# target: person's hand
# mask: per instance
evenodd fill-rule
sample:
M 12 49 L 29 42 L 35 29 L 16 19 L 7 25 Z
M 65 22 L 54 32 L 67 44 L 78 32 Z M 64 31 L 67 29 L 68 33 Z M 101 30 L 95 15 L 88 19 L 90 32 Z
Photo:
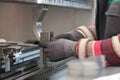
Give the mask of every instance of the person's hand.
M 47 48 L 44 48 L 45 55 L 48 57 L 50 57 L 48 58 L 52 61 L 58 61 L 66 58 L 74 55 L 75 53 L 75 46 L 77 42 L 71 41 L 72 40 L 63 39 L 60 39 L 53 41 L 49 43 L 48 42 Z
M 58 35 L 54 38 L 57 39 L 62 39 L 60 38 L 65 39 L 66 39 L 74 41 L 78 41 L 81 37 L 82 38 L 84 37 L 76 30 L 72 30 L 72 31 L 61 34 Z
M 64 39 L 73 40 L 74 42 L 74 39 L 72 35 L 68 33 L 62 33 L 64 34 L 60 34 L 55 37 L 55 39 L 60 39 L 60 38 Z

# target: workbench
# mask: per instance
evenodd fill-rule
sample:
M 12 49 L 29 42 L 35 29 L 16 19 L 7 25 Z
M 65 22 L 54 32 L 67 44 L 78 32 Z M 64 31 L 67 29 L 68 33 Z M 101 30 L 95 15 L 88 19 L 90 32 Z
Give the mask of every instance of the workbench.
M 88 77 L 81 77 L 80 80 L 91 80 L 95 79 L 99 77 L 106 76 L 118 73 L 120 73 L 120 67 L 108 67 L 106 68 L 105 68 L 98 73 L 98 74 L 91 78 L 90 77 L 86 78 Z M 53 74 L 55 75 L 51 75 L 50 80 L 58 80 L 58 79 L 67 75 L 68 69 L 66 68 L 62 70 L 55 73 Z
M 73 59 L 75 58 L 70 58 L 72 59 L 67 59 L 62 61 L 56 62 L 54 64 L 49 70 L 47 67 L 47 70 L 41 71 L 39 68 L 34 71 L 35 72 L 29 72 L 31 73 L 22 76 L 16 77 L 16 79 L 14 80 L 59 80 L 59 78 L 63 78 L 68 75 L 68 68 L 66 64 L 69 60 Z M 81 78 L 77 80 L 93 80 L 100 77 L 105 76 L 114 75 L 112 74 L 120 73 L 120 67 L 105 67 L 107 68 L 100 69 L 97 74 L 91 77 L 79 77 Z M 13 80 L 11 79 L 5 79 L 8 80 Z
M 103 76 L 109 76 L 109 75 L 112 75 L 117 73 L 120 73 L 120 67 L 107 67 L 107 68 L 102 69 L 101 71 L 99 71 L 98 74 L 92 77 L 81 77 L 79 80 L 92 80 Z M 60 70 L 54 71 L 54 72 L 52 72 L 52 74 L 49 74 L 49 76 L 45 76 L 49 78 L 44 80 L 58 80 L 60 78 L 67 76 L 68 70 L 67 66 L 62 68 L 61 66 Z M 39 76 L 38 73 L 39 73 L 39 69 L 33 72 L 31 72 L 30 74 L 24 76 L 22 76 L 20 78 L 18 78 L 16 80 L 43 80 L 43 79 L 37 77 L 37 78 L 33 76 L 32 78 L 32 75 L 38 75 Z M 27 77 L 31 76 L 30 78 L 27 78 Z M 27 78 L 27 79 L 26 78 Z

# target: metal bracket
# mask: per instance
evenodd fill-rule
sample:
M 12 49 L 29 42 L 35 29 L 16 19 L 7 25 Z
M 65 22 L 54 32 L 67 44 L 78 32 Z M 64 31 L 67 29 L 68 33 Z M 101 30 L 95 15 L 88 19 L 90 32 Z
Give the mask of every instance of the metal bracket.
M 47 5 L 42 5 L 42 9 L 41 9 L 39 17 L 36 23 L 36 26 L 34 27 L 33 28 L 34 33 L 38 40 L 39 40 L 41 35 L 40 34 L 42 31 L 42 22 L 48 10 L 48 9 Z
M 40 15 L 36 23 L 37 29 L 41 28 L 42 30 L 42 22 L 48 10 L 48 9 L 47 5 L 43 5 L 41 10 Z
M 48 10 L 48 9 L 47 5 L 42 5 L 42 9 L 40 13 L 40 15 L 37 21 L 38 22 L 42 22 Z

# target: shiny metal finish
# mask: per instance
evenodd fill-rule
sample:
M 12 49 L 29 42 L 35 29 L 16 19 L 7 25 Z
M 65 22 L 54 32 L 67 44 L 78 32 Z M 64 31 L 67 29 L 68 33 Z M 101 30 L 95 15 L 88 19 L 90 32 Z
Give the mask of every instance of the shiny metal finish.
M 22 2 L 33 3 L 37 3 L 37 0 L 0 0 L 2 2 Z
M 42 31 L 42 22 L 48 10 L 48 9 L 47 5 L 42 5 L 42 8 L 37 10 L 39 10 L 39 15 L 38 19 L 36 23 L 36 26 L 33 26 L 33 30 L 35 35 L 38 40 L 40 40 L 41 35 L 40 34 Z
M 89 9 L 87 10 L 92 9 L 93 0 L 0 0 L 3 2 L 16 2 L 29 3 L 39 4 L 48 5 L 54 6 L 67 7 L 72 8 L 85 9 Z
M 7 42 L 0 42 L 0 80 L 2 79 L 6 80 L 8 79 L 7 78 L 11 78 L 13 79 L 9 79 L 8 80 L 12 80 L 16 78 L 27 74 L 34 71 L 35 70 L 39 68 L 38 65 L 39 65 L 40 57 L 40 51 L 38 45 L 30 44 L 31 45 L 27 44 L 14 42 L 5 41 Z

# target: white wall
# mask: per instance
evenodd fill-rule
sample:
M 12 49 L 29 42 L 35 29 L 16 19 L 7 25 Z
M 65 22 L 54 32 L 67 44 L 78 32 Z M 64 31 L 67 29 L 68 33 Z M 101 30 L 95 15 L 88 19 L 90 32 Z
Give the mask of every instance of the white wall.
M 8 40 L 19 41 L 23 41 L 36 39 L 34 35 L 32 29 L 34 25 L 35 27 L 35 23 L 37 19 L 36 15 L 37 17 L 39 14 L 37 12 L 36 5 L 32 5 L 18 4 L 4 3 L 0 3 L 0 38 L 4 38 Z M 71 31 L 69 30 L 74 29 L 79 26 L 82 25 L 86 25 L 86 26 L 91 24 L 94 23 L 95 13 L 94 14 L 94 9 L 92 10 L 87 10 L 73 9 L 69 8 L 55 7 L 48 7 L 49 9 L 43 21 L 43 31 L 52 31 L 56 34 L 55 35 L 68 31 Z
M 43 30 L 46 31 L 53 31 L 57 34 L 59 34 L 63 32 L 69 31 L 78 27 L 79 26 L 84 25 L 86 26 L 91 24 L 94 23 L 94 17 L 93 12 L 89 10 L 85 10 L 71 9 L 64 8 L 54 7 L 50 7 L 48 13 L 45 17 L 43 24 Z
M 34 35 L 33 37 L 32 28 L 33 23 L 32 16 L 32 7 L 29 5 L 28 5 L 12 4 L 0 3 L 0 38 L 4 38 L 8 40 L 19 41 L 24 41 L 28 39 L 35 39 Z

